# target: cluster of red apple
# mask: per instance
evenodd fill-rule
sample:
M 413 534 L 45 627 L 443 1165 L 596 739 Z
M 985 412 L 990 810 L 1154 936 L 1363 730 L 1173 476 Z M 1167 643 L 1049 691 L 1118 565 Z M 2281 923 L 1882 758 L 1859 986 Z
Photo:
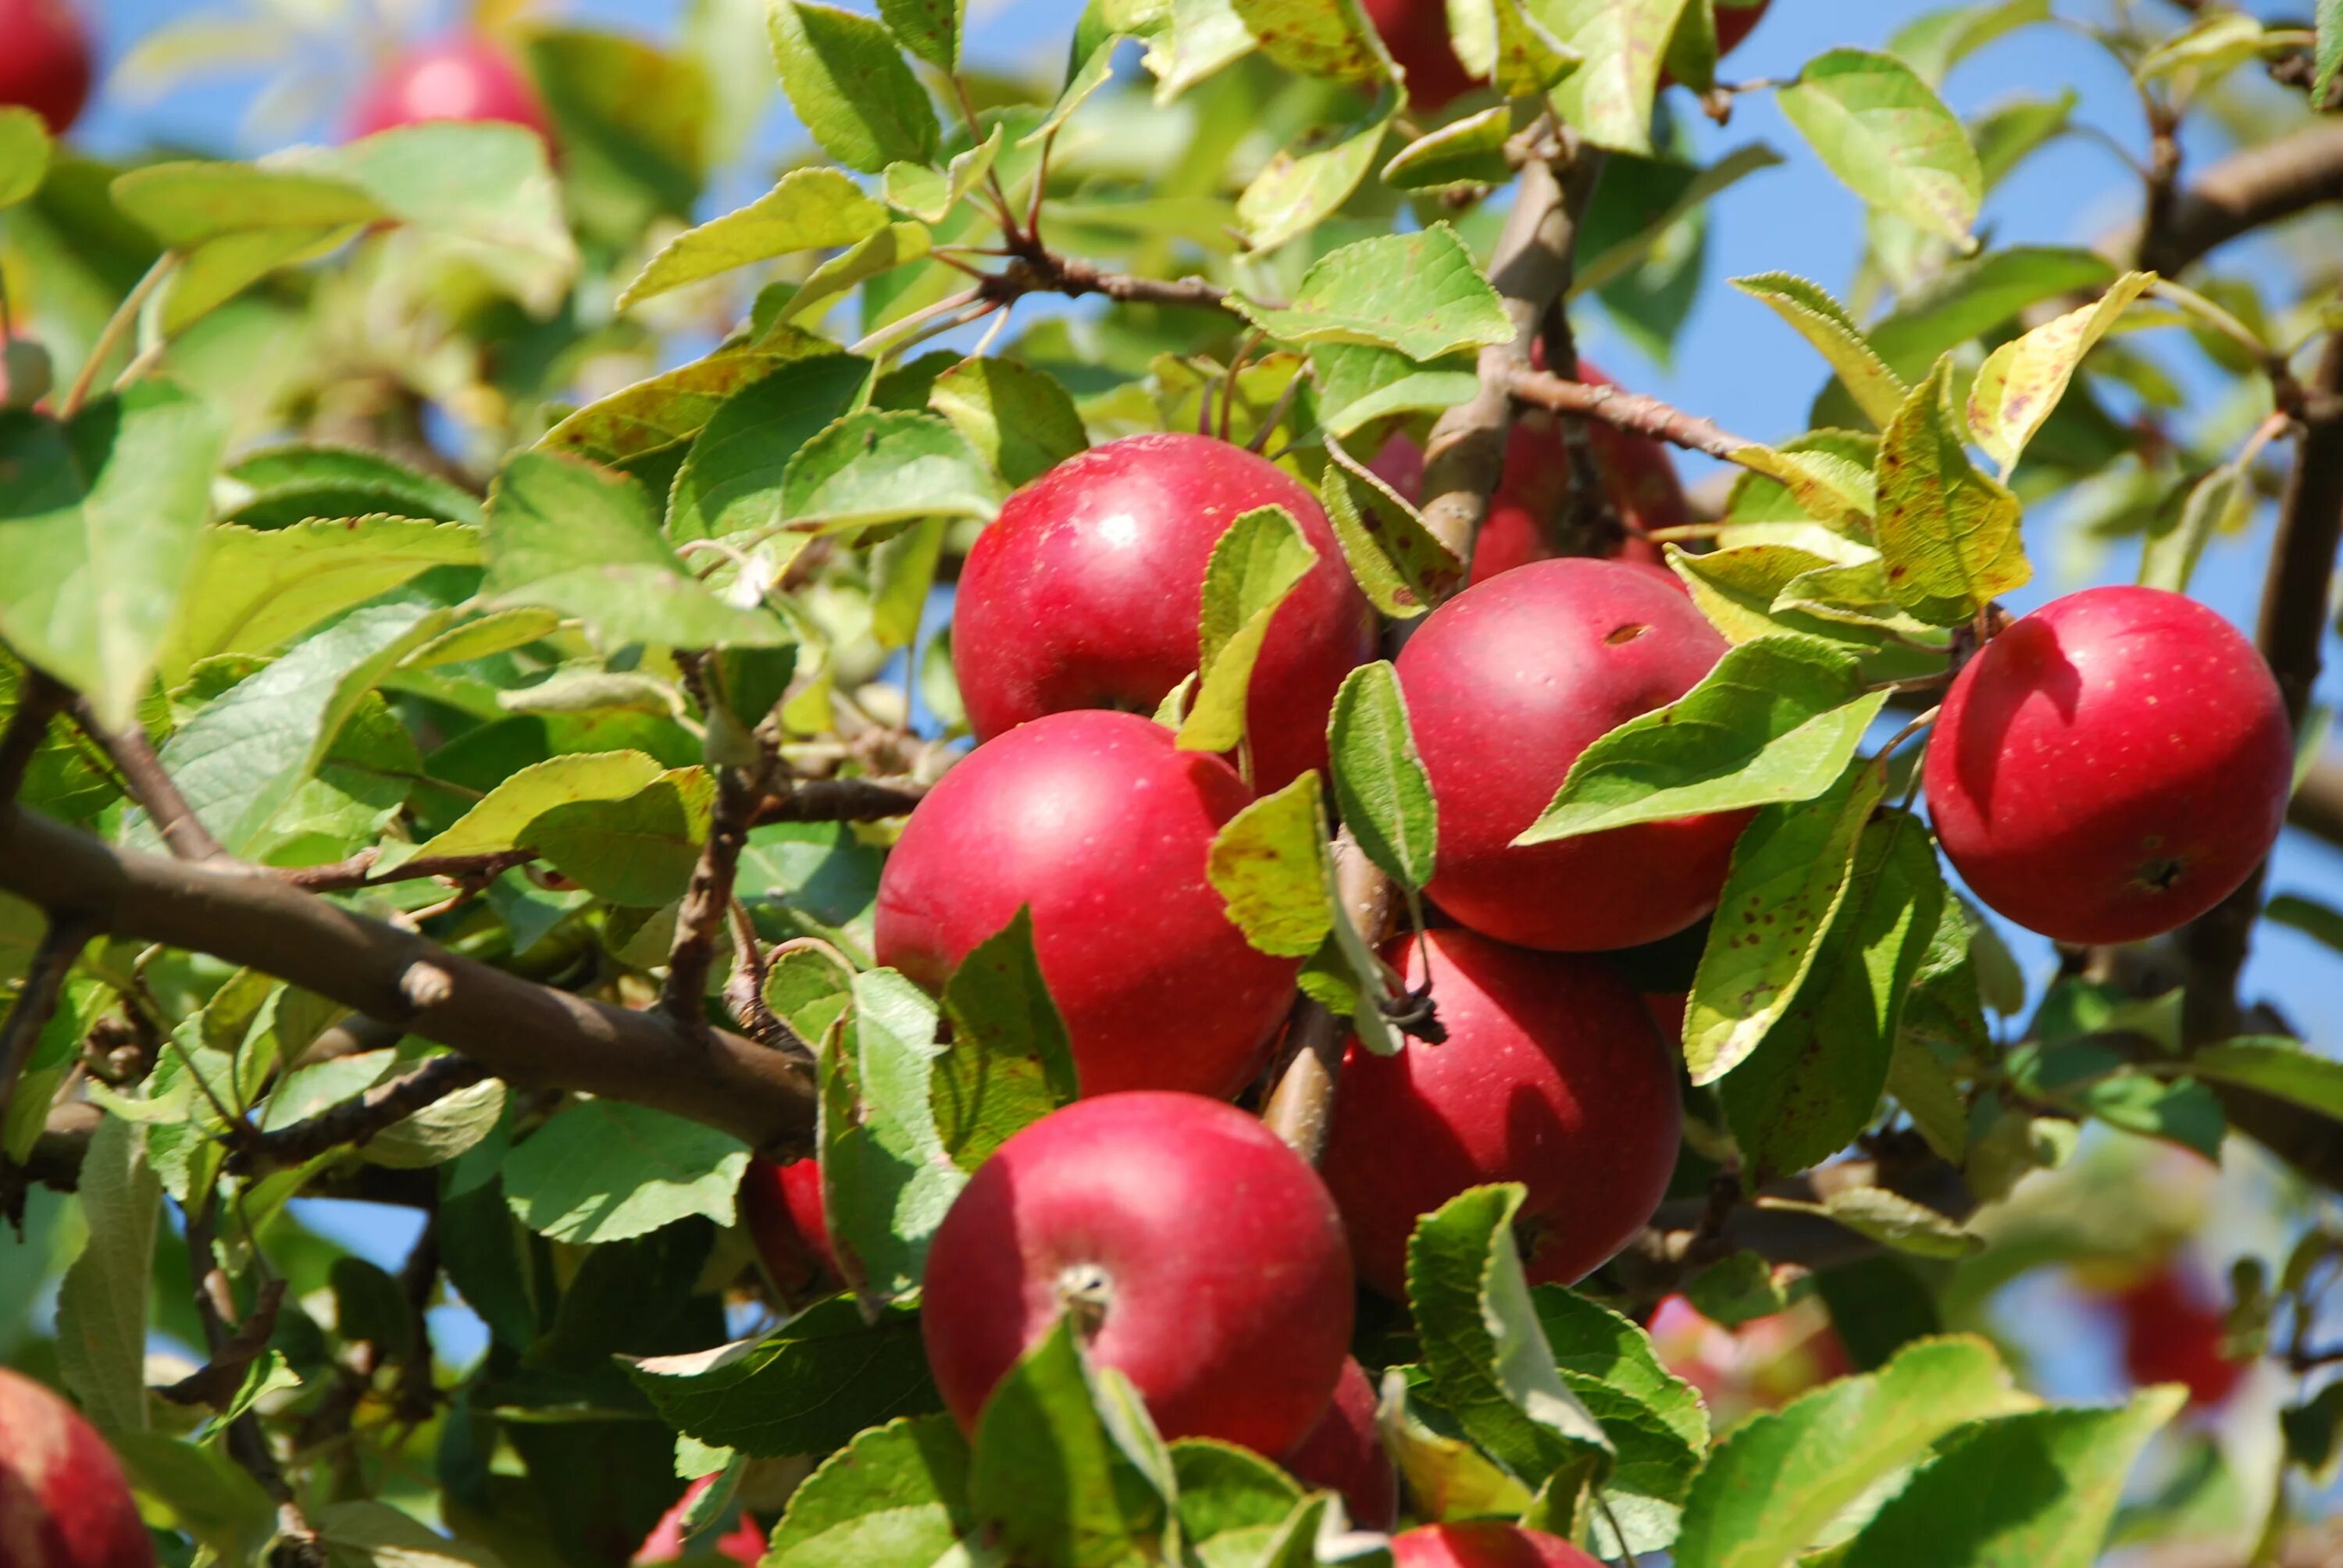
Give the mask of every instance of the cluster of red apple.
M 1395 63 L 1402 68 L 1411 104 L 1422 112 L 1435 113 L 1479 85 L 1458 59 L 1452 48 L 1445 0 L 1363 0 L 1364 9 Z M 1746 3 L 1716 0 L 1715 10 L 1716 55 L 1721 56 L 1737 45 L 1762 19 L 1771 0 L 1750 0 Z M 1664 86 L 1674 80 L 1664 69 L 1660 80 Z

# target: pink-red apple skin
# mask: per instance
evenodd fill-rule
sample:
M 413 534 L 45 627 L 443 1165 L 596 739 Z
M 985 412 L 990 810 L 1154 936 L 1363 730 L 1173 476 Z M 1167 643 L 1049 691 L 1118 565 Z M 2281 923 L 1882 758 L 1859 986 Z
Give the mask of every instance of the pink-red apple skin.
M 1572 1282 L 1608 1260 L 1649 1218 L 1664 1194 L 1677 1155 L 1681 1114 L 1674 1056 L 1638 995 L 1601 960 L 1510 947 L 1460 928 L 1433 930 L 1424 944 L 1406 943 L 1404 976 L 1411 988 L 1426 982 L 1448 1039 L 1437 1047 L 1413 1042 L 1389 1058 L 1349 1047 L 1321 1170 L 1343 1215 L 1360 1278 L 1393 1299 L 1404 1299 L 1407 1240 L 1417 1220 L 1475 1184 L 1518 1181 L 1527 1190 L 1518 1222 L 1526 1271 L 1533 1282 Z
M 150 1537 L 140 1519 L 121 1467 L 96 1429 L 61 1396 L 20 1373 L 0 1366 L 0 1563 L 8 1568 L 153 1568 L 156 1560 Z
M 2136 1387 L 2175 1382 L 2187 1387 L 2191 1405 L 2213 1409 L 2225 1402 L 2245 1373 L 2245 1366 L 2221 1353 L 2226 1314 L 2178 1270 L 2167 1264 L 2122 1292 L 2116 1300 L 2123 1322 L 2123 1361 L 2127 1374 Z
M 536 89 L 518 62 L 498 45 L 477 35 L 457 34 L 419 45 L 391 61 L 367 86 L 348 116 L 347 134 L 353 138 L 430 121 L 506 122 L 525 127 L 549 140 L 551 125 Z
M 42 117 L 52 136 L 64 136 L 77 120 L 88 99 L 95 74 L 93 47 L 85 26 L 67 0 L 0 0 L 0 104 L 28 107 Z
M 1436 873 L 1427 891 L 1461 923 L 1505 941 L 1554 950 L 1599 950 L 1645 943 L 1684 929 L 1715 906 L 1745 812 L 1644 823 L 1529 847 L 1511 842 L 1544 813 L 1579 753 L 1616 725 L 1680 698 L 1711 669 L 1728 646 L 1686 597 L 1634 564 L 1574 558 L 1531 562 L 1469 588 L 1422 620 L 1395 663 L 1423 760 L 1440 807 Z
M 1356 1360 L 1345 1360 L 1330 1407 L 1308 1435 L 1282 1459 L 1285 1469 L 1310 1488 L 1333 1491 L 1342 1497 L 1351 1523 L 1363 1530 L 1389 1531 L 1396 1522 L 1398 1500 L 1396 1470 L 1382 1442 L 1376 1421 L 1378 1396 L 1374 1386 Z
M 1174 433 L 1130 436 L 1072 457 L 1020 489 L 977 539 L 960 581 L 952 627 L 954 664 L 971 727 L 981 741 L 1046 714 L 1093 707 L 1150 713 L 1197 666 L 1203 581 L 1213 548 L 1237 517 L 1265 505 L 1283 506 L 1317 553 L 1317 561 L 1273 618 L 1251 683 L 1246 719 L 1255 783 L 1264 794 L 1327 762 L 1325 727 L 1334 695 L 1350 670 L 1374 655 L 1375 617 L 1350 575 L 1332 527 L 1309 487 L 1261 457 L 1215 437 Z
M 809 1158 L 781 1163 L 756 1158 L 744 1173 L 739 1194 L 739 1212 L 772 1282 L 792 1301 L 813 1290 L 824 1278 L 836 1278 L 837 1270 L 830 1244 L 819 1161 Z
M 885 865 L 877 899 L 877 957 L 939 991 L 967 951 L 1008 926 L 1021 906 L 1031 906 L 1035 943 L 1046 985 L 1065 1020 L 1084 1094 L 1151 1087 L 1228 1097 L 1242 1086 L 1292 1001 L 1299 963 L 1251 948 L 1207 878 L 1212 836 L 1254 796 L 1221 758 L 1176 749 L 1172 731 L 1135 714 L 1081 709 L 1036 719 L 980 747 L 949 772 L 917 807 Z
M 1599 1562 L 1565 1541 L 1546 1533 L 1493 1520 L 1423 1526 L 1396 1535 L 1391 1542 L 1394 1568 L 1601 1568 Z
M 948 1409 L 971 1432 L 994 1385 L 1067 1309 L 1067 1290 L 1087 1287 L 1103 1309 L 1086 1347 L 1094 1365 L 1117 1367 L 1133 1382 L 1165 1438 L 1213 1437 L 1273 1454 L 1291 1449 L 1325 1414 L 1346 1358 L 1353 1309 L 1353 1274 L 1339 1218 L 1319 1175 L 1256 1119 L 1222 1102 L 1190 1095 L 1140 1091 L 1078 1101 L 1018 1131 L 976 1171 L 933 1238 L 923 1282 L 921 1325 L 930 1366 Z
M 2147 587 L 2096 587 L 2058 599 L 2008 626 L 1966 666 L 1949 689 L 1928 744 L 1923 776 L 1931 819 L 1946 856 L 1975 894 L 2004 917 L 2055 940 L 2108 945 L 2154 937 L 2204 913 L 2240 885 L 2267 854 L 2282 827 L 2293 770 L 2290 729 L 2277 686 L 2255 647 L 2216 613 L 2185 596 Z
M 1433 114 L 1478 85 L 1454 54 L 1451 42 L 1444 0 L 1363 0 L 1365 11 L 1395 63 L 1403 69 L 1410 105 L 1422 113 Z

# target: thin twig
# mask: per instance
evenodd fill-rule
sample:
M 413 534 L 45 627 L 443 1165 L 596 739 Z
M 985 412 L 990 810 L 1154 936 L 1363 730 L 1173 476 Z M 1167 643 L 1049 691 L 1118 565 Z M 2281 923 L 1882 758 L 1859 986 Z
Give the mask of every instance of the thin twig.
M 53 914 L 31 960 L 15 1000 L 0 1024 L 0 1125 L 5 1124 L 23 1070 L 39 1039 L 58 1008 L 71 968 L 96 932 L 94 925 L 77 914 Z
M 72 697 L 69 689 L 36 669 L 26 667 L 15 709 L 11 711 L 5 731 L 0 733 L 0 802 L 12 801 L 21 789 L 29 766 L 44 741 L 53 719 L 65 709 Z
M 706 1030 L 705 996 L 716 943 L 731 906 L 739 860 L 779 760 L 775 739 L 761 730 L 755 737 L 755 760 L 751 765 L 718 768 L 716 795 L 708 834 L 679 908 L 659 1005 L 689 1035 Z
M 447 1053 L 427 1058 L 418 1065 L 357 1095 L 288 1125 L 256 1134 L 243 1148 L 231 1153 L 226 1165 L 234 1172 L 255 1172 L 297 1164 L 337 1147 L 360 1144 L 446 1098 L 492 1076 L 488 1068 L 464 1055 Z
M 105 750 L 127 782 L 134 797 L 146 811 L 167 848 L 183 859 L 200 861 L 224 858 L 226 851 L 191 809 L 144 732 L 136 724 L 117 731 L 103 724 L 86 698 L 75 696 L 70 708 L 76 724 Z
M 57 405 L 58 418 L 71 420 L 85 404 L 103 363 L 110 357 L 150 297 L 171 276 L 182 259 L 179 252 L 166 250 L 132 288 L 105 324 L 68 389 Z
M 882 779 L 852 777 L 796 780 L 769 794 L 758 805 L 752 825 L 783 822 L 870 822 L 906 815 L 917 807 L 929 787 L 923 782 L 910 778 Z
M 1757 444 L 1723 430 L 1710 420 L 1683 411 L 1653 397 L 1614 387 L 1566 380 L 1552 374 L 1523 368 L 1512 372 L 1509 381 L 1511 394 L 1522 401 L 1560 414 L 1583 416 L 1630 433 L 1647 437 L 1729 461 L 1736 451 Z M 1683 530 L 1669 530 L 1671 538 Z
M 535 851 L 524 849 L 470 855 L 418 857 L 379 873 L 373 869 L 380 852 L 371 848 L 342 861 L 323 865 L 279 870 L 274 873 L 288 885 L 314 892 L 343 891 L 437 877 L 461 883 L 486 885 L 507 872 L 535 860 Z

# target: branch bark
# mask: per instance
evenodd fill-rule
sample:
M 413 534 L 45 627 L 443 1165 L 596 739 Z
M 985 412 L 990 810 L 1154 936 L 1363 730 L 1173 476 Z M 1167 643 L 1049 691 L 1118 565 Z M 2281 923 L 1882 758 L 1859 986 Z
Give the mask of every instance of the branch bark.
M 856 777 L 799 780 L 760 800 L 753 820 L 755 825 L 785 822 L 840 821 L 848 822 L 877 821 L 910 813 L 930 786 L 916 779 L 878 779 Z
M 696 1039 L 659 1013 L 632 1010 L 572 996 L 458 956 L 411 932 L 343 910 L 248 867 L 172 860 L 123 849 L 15 806 L 0 807 L 0 889 L 51 911 L 83 915 L 103 934 L 205 953 L 271 974 L 470 1057 L 494 1074 L 521 1085 L 559 1088 L 627 1100 L 712 1125 L 784 1157 L 803 1151 L 814 1124 L 814 1089 L 805 1073 L 779 1053 L 723 1030 Z
M 680 906 L 660 1000 L 661 1009 L 687 1030 L 697 1034 L 706 1030 L 706 993 L 716 945 L 729 915 L 740 853 L 777 760 L 772 746 L 759 738 L 755 765 L 746 768 L 728 766 L 717 768 L 717 793 L 709 832 Z
M 1329 1131 L 1342 1060 L 1352 1030 L 1346 1020 L 1306 997 L 1296 1004 L 1290 1025 L 1286 1058 L 1262 1111 L 1263 1122 L 1313 1164 L 1323 1151 Z M 1348 829 L 1339 831 L 1332 849 L 1338 895 L 1370 946 L 1378 946 L 1390 921 L 1394 889 L 1358 848 Z
M 2137 243 L 2138 266 L 2172 276 L 2214 249 L 2250 231 L 2343 196 L 2343 122 L 2325 118 L 2292 135 L 2242 150 L 2215 164 L 2166 206 L 2161 223 L 2143 226 Z
M 432 1057 L 409 1070 L 307 1118 L 260 1134 L 228 1157 L 229 1169 L 239 1172 L 296 1165 L 338 1145 L 361 1143 L 453 1093 L 492 1076 L 485 1067 L 463 1055 L 451 1053 Z
M 94 933 L 89 922 L 75 913 L 52 913 L 17 996 L 0 1027 L 0 1125 L 5 1125 L 25 1067 L 38 1039 L 55 1012 L 70 970 Z
M 1076 298 L 1094 293 L 1121 303 L 1226 310 L 1230 290 L 1200 277 L 1161 280 L 1109 272 L 1088 261 L 1050 249 L 1032 235 L 1011 233 L 1005 242 L 1018 253 L 1002 272 L 983 277 L 973 292 L 996 305 L 1005 305 L 1028 293 L 1049 292 Z
M 71 709 L 76 724 L 107 753 L 128 784 L 134 799 L 145 809 L 168 849 L 184 859 L 201 860 L 226 858 L 226 850 L 189 807 L 175 780 L 168 775 L 142 729 L 114 730 L 102 724 L 85 698 L 75 697 Z
M 1729 461 L 1735 450 L 1756 444 L 1725 431 L 1713 422 L 1683 411 L 1652 397 L 1615 387 L 1567 380 L 1550 373 L 1522 367 L 1511 370 L 1506 380 L 1513 397 L 1558 414 L 1587 417 L 1629 433 L 1644 436 Z
M 26 667 L 16 706 L 11 712 L 5 732 L 0 734 L 0 801 L 13 800 L 22 788 L 26 770 L 40 747 L 55 717 L 65 709 L 70 699 L 69 689 L 36 669 Z

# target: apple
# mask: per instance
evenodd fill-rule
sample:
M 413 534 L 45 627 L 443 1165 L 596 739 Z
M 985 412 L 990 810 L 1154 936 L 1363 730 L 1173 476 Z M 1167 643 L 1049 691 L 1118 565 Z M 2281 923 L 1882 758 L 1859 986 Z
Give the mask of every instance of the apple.
M 1683 930 L 1714 907 L 1746 813 L 1734 812 L 1640 824 L 1529 847 L 1511 842 L 1544 811 L 1580 752 L 1618 724 L 1679 698 L 1712 668 L 1728 645 L 1687 598 L 1635 565 L 1575 558 L 1531 562 L 1470 588 L 1422 620 L 1395 662 L 1419 749 L 1440 808 L 1436 873 L 1427 890 L 1443 910 L 1466 926 L 1508 942 L 1555 950 L 1598 950 L 1642 944 Z
M 0 1366 L 0 1561 L 9 1568 L 154 1568 L 156 1555 L 122 1470 L 96 1428 L 62 1397 L 21 1373 Z
M 1680 1040 L 1683 1034 L 1684 1020 L 1689 999 L 1689 992 L 1643 993 L 1644 1002 L 1664 1038 L 1671 1040 Z
M 1410 105 L 1421 113 L 1435 114 L 1451 102 L 1479 85 L 1455 55 L 1450 39 L 1445 0 L 1364 0 L 1364 10 L 1395 63 L 1403 69 Z
M 1425 1525 L 1397 1535 L 1390 1542 L 1394 1568 L 1603 1568 L 1596 1559 L 1563 1539 L 1534 1530 L 1494 1521 Z
M 1417 1220 L 1473 1185 L 1517 1181 L 1526 1188 L 1518 1236 L 1531 1282 L 1572 1283 L 1607 1260 L 1649 1220 L 1667 1188 L 1677 1153 L 1681 1115 L 1674 1056 L 1638 995 L 1602 960 L 1510 947 L 1463 929 L 1443 928 L 1404 946 L 1403 979 L 1412 988 L 1426 984 L 1448 1037 L 1441 1046 L 1410 1043 L 1392 1057 L 1372 1055 L 1352 1040 L 1341 1077 L 1321 1170 L 1342 1211 L 1360 1277 L 1393 1300 L 1404 1300 L 1407 1241 Z
M 676 1562 L 682 1558 L 686 1543 L 684 1517 L 719 1478 L 711 1473 L 693 1480 L 681 1497 L 669 1508 L 629 1561 L 637 1568 Z M 767 1552 L 767 1534 L 745 1510 L 732 1530 L 709 1543 L 713 1555 L 754 1568 Z
M 1396 1471 L 1382 1442 L 1376 1419 L 1378 1398 L 1375 1387 L 1355 1359 L 1345 1359 L 1328 1412 L 1302 1441 L 1282 1457 L 1283 1466 L 1308 1487 L 1340 1493 L 1352 1523 L 1363 1529 L 1388 1532 L 1396 1522 L 1398 1502 Z
M 2225 1313 L 2204 1299 L 2195 1283 L 2167 1263 L 2121 1292 L 2116 1299 L 2124 1329 L 2123 1357 L 2126 1372 L 2136 1387 L 2173 1382 L 2187 1387 L 2190 1404 L 2206 1409 L 2225 1402 L 2243 1376 L 2244 1367 L 2221 1354 Z
M 1930 817 L 1947 857 L 1976 896 L 2016 923 L 2066 943 L 2111 944 L 2140 940 L 2172 930 L 2209 910 L 2243 883 L 2272 848 L 2284 820 L 2294 764 L 2289 723 L 2274 678 L 2255 647 L 2215 612 L 2184 596 L 2152 588 L 2096 587 L 2058 599 L 2006 627 L 1963 668 L 1947 693 L 1928 744 L 1923 774 Z
M 972 730 L 983 741 L 1048 713 L 1100 707 L 1149 713 L 1197 666 L 1203 579 L 1212 549 L 1231 523 L 1249 509 L 1282 505 L 1300 526 L 1319 558 L 1273 618 L 1252 681 L 1246 720 L 1255 783 L 1266 793 L 1327 762 L 1325 727 L 1335 693 L 1350 670 L 1375 655 L 1374 612 L 1352 578 L 1332 527 L 1308 487 L 1259 456 L 1211 437 L 1173 433 L 1127 437 L 1071 457 L 1016 492 L 970 549 L 959 586 L 952 627 L 954 664 Z
M 66 0 L 0 0 L 0 104 L 30 108 L 41 116 L 52 136 L 63 136 L 72 127 L 87 102 L 94 77 L 93 48 L 86 29 Z
M 1353 1315 L 1353 1275 L 1340 1219 L 1318 1173 L 1256 1119 L 1221 1101 L 1179 1093 L 1141 1091 L 1079 1101 L 1019 1131 L 977 1170 L 934 1234 L 924 1275 L 920 1322 L 930 1364 L 949 1411 L 970 1432 L 996 1383 L 1066 1312 L 1075 1313 L 1091 1363 L 1127 1374 L 1166 1438 L 1213 1437 L 1272 1454 L 1291 1450 L 1324 1415 L 1342 1372 Z
M 1672 1293 L 1658 1303 L 1646 1327 L 1662 1366 L 1696 1389 L 1710 1410 L 1715 1430 L 1726 1430 L 1750 1413 L 1780 1406 L 1802 1392 L 1855 1371 L 1822 1300 L 1809 1294 L 1785 1310 L 1729 1328 L 1704 1317 L 1684 1295 Z
M 353 138 L 427 121 L 505 122 L 521 126 L 550 142 L 551 124 L 535 87 L 519 65 L 499 46 L 477 35 L 458 34 L 420 45 L 394 59 L 362 92 L 348 119 L 348 136 Z
M 1226 1098 L 1242 1087 L 1293 999 L 1299 961 L 1262 953 L 1248 943 L 1206 877 L 1210 846 L 1218 829 L 1254 798 L 1220 757 L 1176 749 L 1172 731 L 1135 714 L 1081 709 L 1038 718 L 980 747 L 947 773 L 915 809 L 882 870 L 876 910 L 877 958 L 938 991 L 962 958 L 1029 906 L 1044 981 L 1065 1020 L 1083 1093 L 1172 1088 Z
M 835 1279 L 838 1272 L 830 1244 L 819 1162 L 809 1158 L 781 1163 L 758 1158 L 751 1161 L 738 1191 L 739 1212 L 768 1272 L 785 1297 L 793 1302 L 813 1291 L 826 1279 Z

